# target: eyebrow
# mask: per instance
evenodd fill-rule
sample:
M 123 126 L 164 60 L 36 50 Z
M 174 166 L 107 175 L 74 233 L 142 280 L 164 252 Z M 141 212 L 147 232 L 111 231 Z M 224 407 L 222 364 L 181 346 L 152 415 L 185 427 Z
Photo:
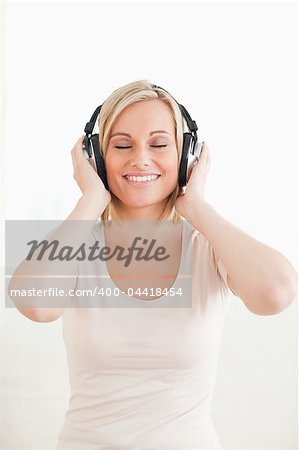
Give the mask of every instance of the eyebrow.
M 118 132 L 114 133 L 114 134 L 110 136 L 110 139 L 115 136 L 119 135 L 123 135 L 129 137 L 133 137 L 130 134 L 122 132 Z M 166 131 L 162 130 L 156 130 L 149 133 L 150 137 L 151 136 L 156 133 L 164 133 L 169 135 L 171 134 Z

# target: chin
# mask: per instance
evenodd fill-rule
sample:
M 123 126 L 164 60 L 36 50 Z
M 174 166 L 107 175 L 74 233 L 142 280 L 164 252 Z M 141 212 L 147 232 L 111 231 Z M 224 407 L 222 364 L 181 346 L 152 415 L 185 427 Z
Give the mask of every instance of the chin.
M 155 196 L 150 193 L 147 194 L 147 196 L 144 192 L 142 195 L 137 195 L 137 194 L 124 197 L 125 196 L 115 196 L 117 197 L 117 201 L 127 207 L 145 207 L 149 206 L 158 205 L 164 202 L 166 203 L 169 196 L 170 195 L 161 197 L 162 196 Z

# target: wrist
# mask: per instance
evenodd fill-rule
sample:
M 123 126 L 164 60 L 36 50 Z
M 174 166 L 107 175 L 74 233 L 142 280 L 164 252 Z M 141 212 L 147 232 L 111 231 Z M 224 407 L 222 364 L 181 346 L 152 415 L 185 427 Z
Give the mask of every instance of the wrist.
M 84 202 L 91 202 L 97 204 L 99 204 L 101 200 L 101 194 L 100 192 L 92 191 L 94 192 L 82 193 L 84 194 L 80 197 L 79 201 Z
M 194 202 L 191 214 L 190 215 L 189 220 L 192 225 L 198 227 L 201 221 L 212 207 L 209 203 L 204 200 L 199 200 L 201 201 Z
M 104 210 L 106 206 L 108 203 L 106 199 L 103 199 L 102 195 L 98 193 L 87 193 L 89 194 L 84 194 L 80 197 L 78 201 L 78 205 L 80 209 L 86 211 L 87 214 L 92 214 L 92 215 L 96 214 L 101 215 Z

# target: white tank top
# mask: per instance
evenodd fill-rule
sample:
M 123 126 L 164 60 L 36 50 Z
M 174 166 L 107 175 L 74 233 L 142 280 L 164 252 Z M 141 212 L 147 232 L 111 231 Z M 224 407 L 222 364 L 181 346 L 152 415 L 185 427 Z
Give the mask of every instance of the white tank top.
M 165 449 L 196 450 L 222 450 L 211 416 L 211 404 L 217 371 L 217 366 L 229 290 L 226 280 L 227 273 L 221 261 L 216 267 L 213 249 L 203 235 L 193 228 L 187 221 L 183 221 L 182 234 L 182 252 L 179 272 L 173 287 L 179 287 L 179 278 L 187 279 L 187 284 L 192 284 L 191 298 L 180 299 L 175 305 L 175 297 L 165 296 L 149 301 L 141 300 L 122 294 L 118 296 L 99 296 L 96 304 L 94 296 L 87 304 L 87 298 L 74 297 L 73 307 L 66 309 L 63 315 L 63 335 L 66 347 L 69 370 L 71 397 L 55 450 L 160 450 Z M 76 288 L 81 289 L 100 287 L 113 289 L 117 288 L 109 276 L 105 262 L 101 260 L 96 269 L 99 278 L 81 277 L 91 270 L 80 264 Z M 98 240 L 101 247 L 105 245 L 102 223 L 98 223 L 93 234 L 93 241 Z M 188 278 L 188 269 L 193 276 Z

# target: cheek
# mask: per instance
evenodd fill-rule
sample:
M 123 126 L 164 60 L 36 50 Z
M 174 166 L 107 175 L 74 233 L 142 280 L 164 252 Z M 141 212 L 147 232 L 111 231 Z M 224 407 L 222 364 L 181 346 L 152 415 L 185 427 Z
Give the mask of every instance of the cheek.
M 105 165 L 107 173 L 108 174 L 115 174 L 115 173 L 120 171 L 120 166 L 119 162 L 117 158 L 114 158 L 107 154 L 105 160 Z
M 167 157 L 166 160 L 164 162 L 163 169 L 165 170 L 166 174 L 172 178 L 174 178 L 176 177 L 178 173 L 179 163 L 177 158 L 177 154 Z

